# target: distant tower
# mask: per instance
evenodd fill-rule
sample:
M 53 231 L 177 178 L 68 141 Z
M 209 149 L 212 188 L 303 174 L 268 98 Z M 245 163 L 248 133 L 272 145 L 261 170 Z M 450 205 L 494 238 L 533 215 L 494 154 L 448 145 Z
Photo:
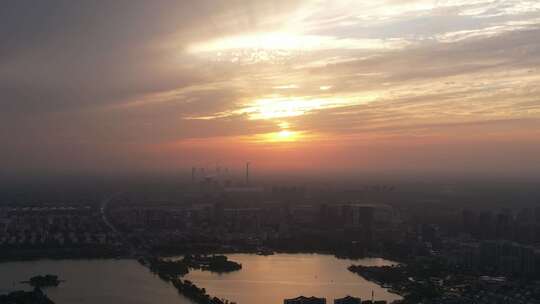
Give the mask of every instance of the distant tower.
M 248 161 L 246 164 L 246 185 L 249 186 L 249 170 L 250 164 Z
M 195 183 L 196 169 L 195 167 L 192 167 L 192 171 L 191 176 L 192 184 L 194 184 Z

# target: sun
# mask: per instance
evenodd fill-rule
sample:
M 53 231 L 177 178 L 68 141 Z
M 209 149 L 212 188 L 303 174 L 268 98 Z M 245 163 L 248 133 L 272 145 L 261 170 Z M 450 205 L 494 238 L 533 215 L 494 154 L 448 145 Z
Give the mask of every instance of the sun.
M 295 133 L 291 131 L 287 130 L 283 130 L 277 133 L 277 137 L 284 140 L 290 139 L 295 136 Z
M 284 129 L 279 131 L 254 135 L 247 140 L 257 143 L 273 143 L 277 144 L 282 143 L 291 143 L 300 141 L 304 136 L 304 132 L 299 131 L 295 131 Z
M 268 142 L 294 142 L 299 140 L 301 135 L 300 132 L 297 132 L 285 129 L 278 132 L 276 132 L 265 134 L 265 141 Z

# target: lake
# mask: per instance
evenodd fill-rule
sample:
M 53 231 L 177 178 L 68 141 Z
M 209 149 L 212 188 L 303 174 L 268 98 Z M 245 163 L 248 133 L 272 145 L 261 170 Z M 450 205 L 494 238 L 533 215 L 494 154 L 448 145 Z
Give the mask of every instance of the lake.
M 401 299 L 400 296 L 389 292 L 385 289 L 347 270 L 352 263 L 370 266 L 382 266 L 396 264 L 390 261 L 378 258 L 369 258 L 357 260 L 338 259 L 330 255 L 308 254 L 279 254 L 268 256 L 262 256 L 246 254 L 228 254 L 229 259 L 241 263 L 243 267 L 241 271 L 224 274 L 217 274 L 204 271 L 191 271 L 185 278 L 194 282 L 199 286 L 203 286 L 209 294 L 213 295 L 243 304 L 257 303 L 262 304 L 278 304 L 283 303 L 283 299 L 295 297 L 302 295 L 323 297 L 327 298 L 327 303 L 333 303 L 333 299 L 343 297 L 347 295 L 370 299 L 373 290 L 376 299 L 390 301 Z
M 192 304 L 189 300 L 180 295 L 173 286 L 161 280 L 146 268 L 142 266 L 135 260 L 38 260 L 40 261 L 0 263 L 0 295 L 9 291 L 24 289 L 30 290 L 29 285 L 17 283 L 35 275 L 50 274 L 57 274 L 61 280 L 67 280 L 58 287 L 45 289 L 48 296 L 57 304 L 97 303 L 104 304 L 162 304 Z
M 193 270 L 185 278 L 206 289 L 209 294 L 237 302 L 239 304 L 282 304 L 284 299 L 301 295 L 326 297 L 328 303 L 333 303 L 334 298 L 350 295 L 368 299 L 373 291 L 376 299 L 391 301 L 400 297 L 375 284 L 368 281 L 348 271 L 347 267 L 352 264 L 373 265 L 392 265 L 391 261 L 375 258 L 352 260 L 338 259 L 330 255 L 308 254 L 279 254 L 268 256 L 262 256 L 246 254 L 230 254 L 228 258 L 243 264 L 243 270 L 226 274 L 219 274 Z M 189 300 L 178 294 L 172 285 L 162 281 L 134 260 L 39 260 L 41 261 L 0 263 L 0 293 L 22 289 L 30 289 L 27 285 L 17 283 L 35 275 L 44 274 L 57 274 L 62 279 L 67 281 L 56 288 L 47 289 L 46 293 L 58 304 L 85 303 L 120 304 L 146 304 L 163 303 L 192 304 Z

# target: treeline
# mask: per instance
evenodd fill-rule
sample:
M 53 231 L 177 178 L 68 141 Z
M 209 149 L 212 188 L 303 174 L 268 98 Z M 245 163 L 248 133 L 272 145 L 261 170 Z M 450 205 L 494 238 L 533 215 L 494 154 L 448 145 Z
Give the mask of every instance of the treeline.
M 0 295 L 0 304 L 54 304 L 54 302 L 47 297 L 39 288 L 36 288 L 32 291 L 17 291 L 4 295 Z
M 213 272 L 222 273 L 237 271 L 242 269 L 242 264 L 229 260 L 225 255 L 213 255 L 209 256 L 203 255 L 186 255 L 182 261 L 187 264 L 191 268 L 205 270 Z
M 48 275 L 40 275 L 32 277 L 27 281 L 21 282 L 23 283 L 27 283 L 34 287 L 38 288 L 47 287 L 54 287 L 58 286 L 61 282 L 58 278 L 58 276 L 54 275 L 46 274 Z
M 189 273 L 189 269 L 185 262 L 181 261 L 176 261 L 166 260 L 154 257 L 150 258 L 144 259 L 139 259 L 139 262 L 144 265 L 149 267 L 150 270 L 161 278 L 167 281 L 170 281 L 180 276 L 181 277 Z
M 36 248 L 32 249 L 14 248 L 7 248 L 0 246 L 0 262 L 5 261 L 23 261 L 47 258 L 48 259 L 84 259 L 115 258 L 126 254 L 126 250 L 121 250 L 117 248 L 113 248 L 108 246 L 92 246 L 77 248 Z
M 138 259 L 139 263 L 149 268 L 152 272 L 156 274 L 163 280 L 167 282 L 171 282 L 180 293 L 198 304 L 233 304 L 235 303 L 209 296 L 204 288 L 200 288 L 190 281 L 186 280 L 183 281 L 179 278 L 188 274 L 190 268 L 219 272 L 224 272 L 233 271 L 241 269 L 241 264 L 228 260 L 227 256 L 219 255 L 206 256 L 204 255 L 186 255 L 182 260 L 170 260 L 154 257 Z
M 230 301 L 220 299 L 216 297 L 212 297 L 205 292 L 207 291 L 203 288 L 200 288 L 190 281 L 188 280 L 175 279 L 171 281 L 175 287 L 178 291 L 180 293 L 191 300 L 198 304 L 236 304 L 233 302 L 228 302 Z
M 237 271 L 242 268 L 242 264 L 229 260 L 225 255 L 187 255 L 179 260 L 170 260 L 154 257 L 147 258 L 145 259 L 140 257 L 139 262 L 144 265 L 149 267 L 151 271 L 163 277 L 168 280 L 170 280 L 179 276 L 182 277 L 189 273 L 189 269 L 197 269 L 219 273 L 223 273 Z
M 347 269 L 371 281 L 373 281 L 381 285 L 390 285 L 392 289 L 400 294 L 404 297 L 403 303 L 419 303 L 423 300 L 430 300 L 438 298 L 442 295 L 442 290 L 440 286 L 432 282 L 431 278 L 438 277 L 444 277 L 453 273 L 447 267 L 443 260 L 436 258 L 425 258 L 416 260 L 409 263 L 391 266 L 370 266 L 352 265 Z

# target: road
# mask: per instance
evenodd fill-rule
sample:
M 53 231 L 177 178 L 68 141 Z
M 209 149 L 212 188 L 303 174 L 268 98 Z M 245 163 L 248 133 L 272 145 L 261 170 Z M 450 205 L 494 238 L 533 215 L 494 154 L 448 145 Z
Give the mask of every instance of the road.
M 123 244 L 129 247 L 129 256 L 132 257 L 140 256 L 141 255 L 133 244 L 126 238 L 124 234 L 119 231 L 109 220 L 107 217 L 107 213 L 106 210 L 108 205 L 112 200 L 115 196 L 119 195 L 121 193 L 115 193 L 103 199 L 101 203 L 100 210 L 101 216 L 103 221 L 121 240 Z
M 106 214 L 106 210 L 107 206 L 116 194 L 114 194 L 107 197 L 102 201 L 100 209 L 101 216 L 104 223 L 116 234 L 120 234 L 118 230 L 114 226 L 108 219 Z

